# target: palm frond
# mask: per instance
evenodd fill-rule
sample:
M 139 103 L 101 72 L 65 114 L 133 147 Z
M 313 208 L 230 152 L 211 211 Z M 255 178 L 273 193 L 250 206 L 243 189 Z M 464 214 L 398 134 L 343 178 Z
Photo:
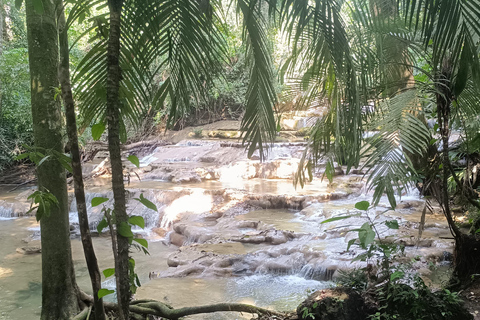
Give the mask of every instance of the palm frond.
M 366 159 L 364 165 L 367 169 L 366 173 L 369 174 L 368 183 L 370 189 L 375 189 L 373 202 L 377 205 L 381 196 L 386 193 L 392 206 L 396 204 L 394 194 L 399 194 L 418 180 L 415 169 L 410 158 L 423 156 L 431 139 L 431 135 L 426 124 L 420 120 L 423 116 L 422 102 L 416 89 L 411 89 L 403 92 L 390 99 L 382 100 L 377 104 L 379 111 L 375 120 L 369 126 L 371 130 L 378 130 L 376 134 L 367 140 L 363 155 Z
M 262 11 L 261 2 L 256 0 L 238 0 L 238 8 L 243 16 L 243 36 L 247 46 L 247 55 L 250 72 L 250 81 L 247 90 L 245 115 L 242 120 L 241 127 L 243 138 L 243 142 L 248 145 L 248 156 L 251 157 L 258 147 L 261 159 L 265 156 L 264 142 L 274 142 L 277 128 L 274 113 L 276 107 L 277 95 L 275 88 L 275 79 L 267 31 L 267 21 L 265 16 Z

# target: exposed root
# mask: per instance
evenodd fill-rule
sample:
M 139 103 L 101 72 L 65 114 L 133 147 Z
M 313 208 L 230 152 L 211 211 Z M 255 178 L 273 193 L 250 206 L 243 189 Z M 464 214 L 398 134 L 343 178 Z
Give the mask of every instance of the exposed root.
M 133 318 L 144 319 L 148 315 L 174 320 L 187 316 L 197 314 L 219 312 L 241 312 L 255 314 L 262 316 L 275 316 L 281 319 L 285 318 L 285 314 L 246 304 L 232 303 L 223 303 L 201 306 L 180 308 L 176 309 L 164 303 L 154 300 L 144 299 L 146 300 L 135 300 L 131 302 L 129 308 Z M 109 311 L 117 311 L 118 308 L 116 304 L 112 303 L 105 303 L 105 309 Z M 85 309 L 78 315 L 73 320 L 85 320 L 89 309 Z M 81 299 L 89 303 L 93 303 L 93 299 L 94 298 L 81 291 Z

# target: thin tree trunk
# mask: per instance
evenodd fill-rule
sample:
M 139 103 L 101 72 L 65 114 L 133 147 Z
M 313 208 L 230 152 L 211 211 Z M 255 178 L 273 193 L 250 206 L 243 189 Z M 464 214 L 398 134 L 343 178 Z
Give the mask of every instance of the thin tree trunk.
M 118 225 L 128 223 L 128 216 L 126 212 L 126 207 L 125 190 L 123 180 L 123 167 L 121 158 L 120 139 L 119 129 L 120 113 L 119 88 L 121 79 L 121 69 L 119 64 L 120 48 L 120 37 L 121 13 L 123 4 L 123 0 L 109 0 L 108 3 L 110 11 L 110 28 L 107 57 L 108 70 L 107 79 L 107 113 L 108 135 L 109 149 L 112 173 L 112 187 L 114 195 L 114 205 L 115 219 L 117 227 L 117 258 L 115 265 L 117 288 L 117 299 L 119 307 L 119 319 L 124 320 L 129 320 L 129 314 L 130 290 L 129 271 L 129 244 L 128 239 L 120 235 Z
M 4 32 L 5 14 L 6 14 L 4 6 L 4 1 L 0 0 L 0 55 L 1 57 L 3 53 L 4 37 Z M 2 114 L 2 110 L 3 108 L 1 88 L 2 88 L 2 84 L 0 81 L 0 117 Z
M 50 320 L 54 319 L 58 320 L 69 319 L 78 312 L 77 289 L 75 280 L 70 241 L 68 199 L 65 170 L 58 160 L 52 157 L 37 168 L 38 184 L 39 190 L 51 192 L 58 200 L 58 206 L 52 206 L 49 215 L 42 217 L 40 222 L 41 232 L 42 258 L 42 302 L 41 319 Z M 56 21 L 55 3 L 48 1 L 43 1 L 44 12 L 39 14 L 34 10 L 33 0 L 26 0 L 26 15 L 30 73 L 31 79 L 31 97 L 34 139 L 36 148 L 41 148 L 63 152 L 64 148 L 63 137 L 64 132 L 60 101 L 55 98 L 55 88 L 59 87 L 58 78 L 58 31 Z
M 106 318 L 103 304 L 103 299 L 98 299 L 98 292 L 101 288 L 101 276 L 96 257 L 90 232 L 83 180 L 81 163 L 78 140 L 75 108 L 70 81 L 69 60 L 68 30 L 66 24 L 62 0 L 59 4 L 60 9 L 58 22 L 59 26 L 60 60 L 59 76 L 65 108 L 67 132 L 69 141 L 72 160 L 73 178 L 77 209 L 82 243 L 85 257 L 91 281 L 94 300 L 94 308 L 95 320 L 103 320 Z
M 442 153 L 442 163 L 443 167 L 442 170 L 443 176 L 441 192 L 441 204 L 446 218 L 453 236 L 457 239 L 461 238 L 461 233 L 454 220 L 450 209 L 448 187 L 448 179 L 450 170 L 449 147 L 450 130 L 449 125 L 450 116 L 451 112 L 450 111 L 452 100 L 452 95 L 448 81 L 451 77 L 451 65 L 449 59 L 445 59 L 442 67 L 442 71 L 438 80 L 439 84 L 437 87 L 438 92 L 436 97 L 437 103 L 437 108 L 438 122 L 443 146 Z

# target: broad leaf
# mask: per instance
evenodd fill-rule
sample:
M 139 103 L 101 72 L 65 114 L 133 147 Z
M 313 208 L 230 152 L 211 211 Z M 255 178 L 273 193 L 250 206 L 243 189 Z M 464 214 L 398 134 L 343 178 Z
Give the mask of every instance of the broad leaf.
M 391 221 L 386 221 L 385 224 L 388 228 L 393 229 L 399 229 L 399 225 L 397 220 L 389 220 Z
M 404 275 L 404 273 L 400 271 L 395 271 L 395 272 L 391 274 L 390 279 L 391 283 L 392 282 L 396 280 L 401 279 Z
M 140 162 L 137 156 L 133 155 L 131 155 L 127 157 L 128 160 L 138 168 L 140 168 Z
M 91 201 L 92 208 L 93 207 L 95 207 L 99 205 L 108 201 L 110 199 L 103 197 L 94 197 Z
M 131 230 L 131 226 L 127 223 L 125 222 L 121 222 L 117 227 L 117 233 L 126 238 L 133 238 L 133 234 Z
M 103 270 L 103 275 L 104 273 L 105 278 L 109 278 L 109 277 L 114 275 L 115 273 L 115 268 L 110 268 Z
M 355 204 L 355 208 L 359 210 L 366 211 L 367 211 L 370 205 L 371 204 L 367 201 L 360 201 L 362 202 L 358 202 Z
M 159 211 L 158 210 L 155 204 L 148 200 L 149 199 L 144 198 L 143 193 L 142 195 L 141 193 L 140 198 L 136 198 L 134 199 L 138 201 L 148 208 L 155 211 Z
M 142 246 L 146 248 L 148 248 L 148 241 L 144 239 L 139 238 L 135 238 L 132 240 L 138 243 Z
M 102 219 L 98 225 L 97 228 L 98 233 L 101 233 L 103 230 L 104 229 L 108 227 L 109 226 L 107 221 L 105 220 L 107 219 Z
M 98 298 L 100 299 L 115 292 L 116 291 L 112 290 L 101 288 L 98 292 Z
M 131 216 L 128 220 L 128 221 L 131 225 L 135 225 L 143 229 L 145 228 L 145 222 L 143 217 L 139 216 Z
M 98 123 L 94 125 L 93 125 L 91 129 L 92 137 L 95 141 L 99 140 L 104 132 L 106 127 L 104 123 Z
M 372 228 L 368 222 L 367 222 L 362 225 L 361 229 L 358 234 L 360 243 L 362 247 L 362 248 L 366 249 L 367 246 L 371 244 L 374 240 L 376 235 Z

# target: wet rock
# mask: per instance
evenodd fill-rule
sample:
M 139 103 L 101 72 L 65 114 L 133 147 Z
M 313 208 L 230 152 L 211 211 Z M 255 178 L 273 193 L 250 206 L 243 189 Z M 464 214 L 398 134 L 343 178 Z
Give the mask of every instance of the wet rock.
M 205 157 L 200 157 L 199 160 L 200 162 L 209 163 L 214 163 L 216 162 L 216 158 L 215 157 L 207 156 L 203 156 Z
M 400 243 L 404 244 L 405 246 L 409 246 L 428 247 L 432 247 L 432 245 L 434 241 L 433 239 L 422 239 L 418 240 L 418 239 L 414 237 L 410 237 L 410 238 L 400 240 Z
M 176 246 L 181 247 L 185 243 L 186 239 L 186 237 L 181 234 L 180 234 L 176 232 L 172 232 L 170 235 L 170 243 Z
M 157 235 L 161 237 L 165 237 L 167 233 L 167 231 L 165 229 L 161 228 L 152 228 L 152 231 L 156 233 Z
M 285 243 L 288 241 L 293 239 L 294 237 L 292 233 L 287 231 L 286 231 L 273 230 L 266 233 L 265 237 L 265 241 L 268 242 L 273 245 L 277 245 Z
M 171 179 L 171 182 L 180 184 L 185 183 L 198 183 L 202 181 L 200 177 L 198 175 L 194 174 L 191 175 L 184 175 L 176 176 Z
M 237 241 L 243 243 L 247 243 L 258 244 L 266 242 L 266 240 L 265 236 L 258 235 L 254 236 L 253 236 L 246 235 L 239 238 L 234 238 L 230 239 L 233 241 Z
M 447 261 L 449 262 L 453 261 L 453 255 L 452 253 L 447 251 L 443 251 L 443 261 Z
M 297 307 L 297 314 L 300 319 L 325 320 L 362 320 L 367 319 L 368 313 L 363 299 L 359 294 L 347 289 L 341 288 L 336 288 L 317 291 L 312 294 L 303 302 Z
M 329 211 L 324 212 L 323 207 L 324 209 L 324 205 L 320 203 L 313 203 L 300 211 L 300 214 L 303 215 L 308 218 L 319 217 L 324 217 L 328 218 L 329 217 L 325 214 Z
M 271 208 L 272 207 L 272 203 L 270 201 L 266 200 L 250 200 L 246 202 L 252 206 L 259 207 L 265 209 Z
M 20 254 L 26 255 L 33 254 L 41 253 L 41 247 L 37 245 L 38 246 L 27 246 L 19 248 L 16 249 L 16 252 Z

